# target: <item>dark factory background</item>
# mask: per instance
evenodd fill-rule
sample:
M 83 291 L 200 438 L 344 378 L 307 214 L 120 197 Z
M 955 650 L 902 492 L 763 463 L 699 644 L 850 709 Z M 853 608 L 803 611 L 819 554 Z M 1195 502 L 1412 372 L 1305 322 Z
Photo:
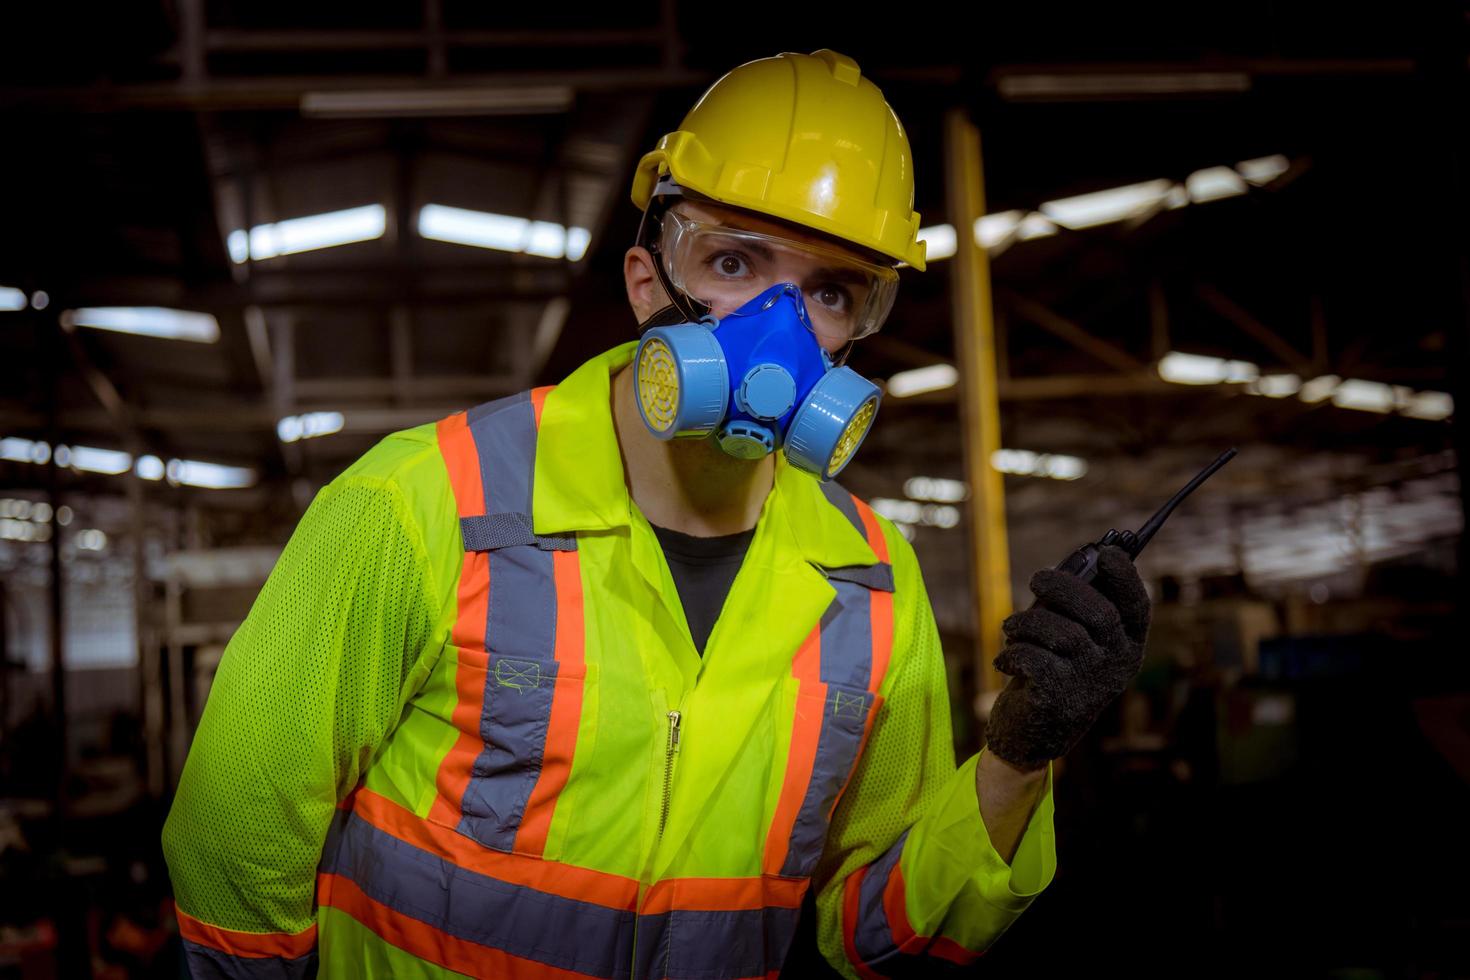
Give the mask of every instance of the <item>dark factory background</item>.
M 177 976 L 182 967 L 158 833 L 220 655 L 316 491 L 384 435 L 565 375 L 585 359 L 635 335 L 620 272 L 639 217 L 628 196 L 633 164 L 719 74 L 757 56 L 830 47 L 852 56 L 885 92 L 911 137 L 930 270 L 905 273 L 893 316 L 849 361 L 887 390 L 877 424 L 841 482 L 903 528 L 919 555 L 949 662 L 958 758 L 977 751 L 996 682 L 976 600 L 998 573 L 1022 608 L 1030 575 L 1110 528 L 1135 528 L 1200 468 L 1232 445 L 1240 454 L 1187 501 L 1137 562 L 1156 604 L 1143 671 L 1056 771 L 1057 879 L 982 960 L 982 975 L 1470 977 L 1470 726 L 1458 400 L 1467 396 L 1467 19 L 1460 4 L 1095 5 L 1024 13 L 1018 5 L 753 10 L 726 5 L 296 4 L 226 0 L 117 0 L 106 5 L 16 5 L 7 11 L 0 100 L 0 977 Z M 971 427 L 965 398 L 998 398 L 998 446 Z M 963 338 L 979 323 L 994 335 L 994 365 L 982 373 Z M 1003 498 L 970 491 L 982 466 L 1003 472 Z M 960 264 L 956 231 L 975 217 L 976 261 Z M 1004 539 L 975 532 L 986 510 L 1003 516 Z

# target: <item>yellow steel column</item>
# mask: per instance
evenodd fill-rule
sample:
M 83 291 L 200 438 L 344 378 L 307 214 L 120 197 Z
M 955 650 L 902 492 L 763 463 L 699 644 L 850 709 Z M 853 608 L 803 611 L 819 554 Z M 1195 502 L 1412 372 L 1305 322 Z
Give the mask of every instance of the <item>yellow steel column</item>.
M 1000 447 L 995 333 L 988 256 L 974 240 L 975 221 L 985 213 L 980 133 L 964 108 L 954 108 L 945 115 L 946 186 L 949 220 L 956 230 L 956 252 L 950 278 L 966 478 L 970 491 L 970 563 L 977 614 L 976 677 L 984 714 L 1005 680 L 991 665 L 1002 646 L 1001 622 L 1012 612 L 1012 604 L 1002 476 L 991 464 L 992 453 Z

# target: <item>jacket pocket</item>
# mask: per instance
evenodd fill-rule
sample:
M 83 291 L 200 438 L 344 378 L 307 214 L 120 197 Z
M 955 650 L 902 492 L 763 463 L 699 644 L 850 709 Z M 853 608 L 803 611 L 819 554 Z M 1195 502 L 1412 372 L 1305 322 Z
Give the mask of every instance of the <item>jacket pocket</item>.
M 882 697 L 863 688 L 829 682 L 821 693 L 809 692 L 804 685 L 796 698 L 794 731 L 808 733 L 807 738 L 816 740 L 814 746 L 793 742 L 792 755 L 805 751 L 811 758 L 810 778 L 793 825 L 783 875 L 805 877 L 812 873 L 822 852 L 830 819 L 856 767 L 866 741 L 871 722 L 881 707 Z
M 454 723 L 472 744 L 477 739 L 480 747 L 468 765 L 457 815 L 435 809 L 429 817 L 487 846 L 502 851 L 542 855 L 552 814 L 567 785 L 575 753 L 591 749 L 578 741 L 583 703 L 595 674 L 595 665 L 460 649 L 460 709 Z M 478 712 L 465 711 L 468 692 L 482 695 Z

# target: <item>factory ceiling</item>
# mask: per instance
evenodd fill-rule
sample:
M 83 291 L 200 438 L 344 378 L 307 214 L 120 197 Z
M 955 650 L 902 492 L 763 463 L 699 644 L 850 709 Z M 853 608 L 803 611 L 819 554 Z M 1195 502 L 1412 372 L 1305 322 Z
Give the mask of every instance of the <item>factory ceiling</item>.
M 1446 230 L 1464 223 L 1446 126 L 1464 76 L 1463 19 L 1434 34 L 1421 14 L 1268 4 L 1217 20 L 1204 5 L 1042 17 L 1013 10 L 949 32 L 938 9 L 894 32 L 798 10 L 779 23 L 730 23 L 721 5 L 509 7 L 434 0 L 415 6 L 128 0 L 103 7 L 83 26 L 58 6 L 28 5 L 11 32 L 28 40 L 0 70 L 5 218 L 0 224 L 0 284 L 29 299 L 29 309 L 0 313 L 0 436 L 252 468 L 255 490 L 218 493 L 156 483 L 151 499 L 283 515 L 385 433 L 563 375 L 588 355 L 634 336 L 619 273 L 638 219 L 627 192 L 634 163 L 723 69 L 775 51 L 833 47 L 853 55 L 888 95 L 912 139 L 925 226 L 946 225 L 943 113 L 963 105 L 982 127 L 1001 366 L 1004 445 L 1087 459 L 1090 474 L 1073 485 L 1016 478 L 1011 520 L 1070 530 L 1072 522 L 1138 514 L 1228 444 L 1245 450 L 1212 488 L 1238 508 L 1300 507 L 1446 470 L 1453 438 L 1450 420 L 1344 408 L 1345 397 L 1272 397 L 1247 381 L 1191 386 L 1161 379 L 1159 361 L 1174 351 L 1244 363 L 1255 377 L 1333 378 L 1386 386 L 1400 404 L 1463 384 L 1449 371 L 1465 327 Z M 890 399 L 846 482 L 865 496 L 901 497 L 904 477 L 960 475 L 954 389 Z M 876 378 L 953 360 L 948 260 L 908 274 L 889 325 L 854 353 L 853 367 Z M 143 304 L 209 313 L 219 323 L 216 341 L 194 343 L 61 325 L 68 310 Z M 543 243 L 506 251 L 447 241 L 463 211 L 520 219 Z M 368 224 L 360 242 L 291 253 L 285 221 L 350 210 Z M 1142 201 L 1108 221 L 1064 220 L 1068 201 L 1131 186 Z M 288 439 L 311 413 L 341 413 L 342 430 L 326 438 Z M 43 485 L 42 466 L 0 460 L 0 482 L 21 489 Z M 68 486 L 108 492 L 116 476 L 68 474 Z M 1335 460 L 1325 469 L 1291 465 L 1310 452 Z

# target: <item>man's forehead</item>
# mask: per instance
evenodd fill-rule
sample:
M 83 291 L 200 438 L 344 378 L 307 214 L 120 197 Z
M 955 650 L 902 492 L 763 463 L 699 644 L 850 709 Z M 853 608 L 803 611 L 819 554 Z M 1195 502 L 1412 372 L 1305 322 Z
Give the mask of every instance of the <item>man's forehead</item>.
M 879 261 L 878 257 L 866 254 L 855 249 L 848 243 L 801 226 L 742 209 L 713 202 L 684 200 L 675 205 L 679 211 L 697 219 L 712 220 L 726 226 L 766 234 L 820 247 L 851 257 L 856 260 L 871 263 Z

